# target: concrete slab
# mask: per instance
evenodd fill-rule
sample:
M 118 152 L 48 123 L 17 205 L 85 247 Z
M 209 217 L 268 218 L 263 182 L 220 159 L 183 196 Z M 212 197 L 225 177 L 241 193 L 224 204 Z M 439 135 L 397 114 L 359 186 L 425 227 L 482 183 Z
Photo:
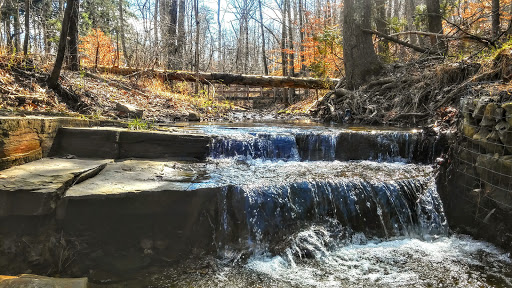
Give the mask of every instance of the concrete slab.
M 35 275 L 25 274 L 16 277 L 8 276 L 0 276 L 0 288 L 20 288 L 25 287 L 48 288 L 88 288 L 88 278 L 54 278 Z
M 56 206 L 57 202 L 66 190 L 71 185 L 93 176 L 103 169 L 110 160 L 88 160 L 47 158 L 26 164 L 8 169 L 0 172 L 0 216 L 29 215 L 45 215 L 51 213 Z
M 193 182 L 199 181 L 201 175 L 205 173 L 204 168 L 205 164 L 199 163 L 187 163 L 165 160 L 136 160 L 132 159 L 115 162 L 108 164 L 104 170 L 92 180 L 81 183 L 73 186 L 66 192 L 65 199 L 78 198 L 104 198 L 121 197 L 125 194 L 130 194 L 146 192 L 173 191 L 187 191 Z

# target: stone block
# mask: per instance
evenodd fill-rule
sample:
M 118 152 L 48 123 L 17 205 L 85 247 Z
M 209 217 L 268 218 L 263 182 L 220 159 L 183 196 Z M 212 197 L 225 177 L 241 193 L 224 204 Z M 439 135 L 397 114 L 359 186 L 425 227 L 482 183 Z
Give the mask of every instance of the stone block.
M 158 158 L 189 159 L 195 159 L 202 160 L 206 158 L 208 154 L 210 139 L 208 136 L 199 134 L 185 134 L 154 132 L 132 131 L 122 131 L 119 136 L 119 158 Z
M 115 159 L 118 157 L 118 141 L 120 130 L 116 129 L 98 128 L 60 128 L 56 136 L 50 155 L 55 156 L 72 155 L 77 157 L 92 158 Z

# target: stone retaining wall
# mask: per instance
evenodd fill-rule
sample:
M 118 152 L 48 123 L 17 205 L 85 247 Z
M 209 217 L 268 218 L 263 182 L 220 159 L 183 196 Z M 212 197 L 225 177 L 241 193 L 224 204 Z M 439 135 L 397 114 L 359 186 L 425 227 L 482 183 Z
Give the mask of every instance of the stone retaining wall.
M 102 121 L 65 117 L 56 117 L 51 118 L 43 117 L 0 117 L 0 170 L 39 159 L 48 155 L 58 128 L 63 127 L 86 127 L 102 125 L 107 123 Z
M 462 118 L 460 122 L 459 130 L 460 134 L 453 151 L 455 163 L 452 179 L 446 179 L 447 185 L 444 202 L 450 222 L 452 228 L 458 229 L 497 244 L 512 251 L 512 97 L 508 95 L 501 95 L 494 97 L 466 98 L 461 101 Z

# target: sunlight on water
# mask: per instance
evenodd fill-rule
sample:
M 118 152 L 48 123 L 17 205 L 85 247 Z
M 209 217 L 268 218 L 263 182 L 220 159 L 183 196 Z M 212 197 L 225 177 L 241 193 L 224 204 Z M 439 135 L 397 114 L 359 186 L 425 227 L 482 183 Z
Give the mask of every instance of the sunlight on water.
M 289 283 L 293 286 L 326 287 L 479 287 L 512 286 L 511 262 L 510 257 L 489 244 L 462 237 L 444 237 L 430 242 L 423 241 L 416 239 L 402 239 L 375 243 L 355 244 L 336 248 L 316 259 L 304 261 L 300 259 L 293 263 L 284 256 L 253 256 L 245 267 L 281 282 Z

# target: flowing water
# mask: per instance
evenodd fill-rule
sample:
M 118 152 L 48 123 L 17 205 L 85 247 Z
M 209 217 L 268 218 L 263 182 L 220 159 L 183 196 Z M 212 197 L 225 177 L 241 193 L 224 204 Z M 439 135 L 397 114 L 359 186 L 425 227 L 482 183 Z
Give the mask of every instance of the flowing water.
M 434 168 L 417 160 L 417 155 L 423 153 L 420 133 L 408 131 L 357 131 L 320 127 L 256 127 L 206 126 L 198 128 L 216 137 L 212 142 L 210 159 L 205 163 L 198 164 L 206 176 L 190 186 L 191 190 L 208 187 L 222 187 L 217 203 L 219 218 L 211 224 L 215 231 L 214 240 L 218 255 L 185 260 L 176 267 L 151 272 L 130 283 L 134 288 L 142 282 L 149 287 L 512 287 L 512 263 L 509 255 L 489 244 L 451 233 L 435 183 Z

